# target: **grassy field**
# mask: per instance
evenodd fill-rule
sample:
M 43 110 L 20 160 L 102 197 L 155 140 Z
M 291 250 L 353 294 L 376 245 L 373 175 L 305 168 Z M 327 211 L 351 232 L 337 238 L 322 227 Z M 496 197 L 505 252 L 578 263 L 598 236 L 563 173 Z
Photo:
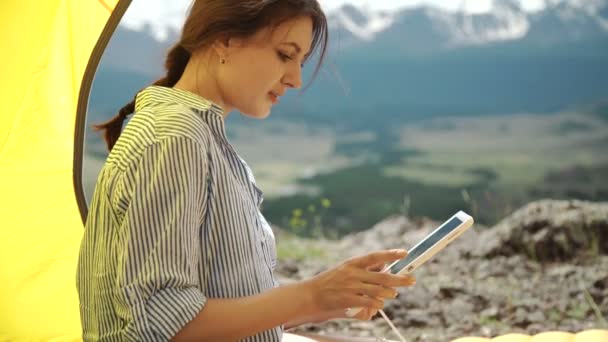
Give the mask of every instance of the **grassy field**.
M 272 223 L 309 235 L 314 230 L 327 230 L 339 235 L 368 228 L 388 215 L 402 213 L 414 216 L 427 216 L 440 221 L 457 209 L 471 210 L 483 224 L 491 225 L 526 202 L 545 197 L 608 200 L 608 121 L 601 117 L 574 112 L 565 112 L 560 114 L 544 115 L 521 114 L 504 116 L 446 118 L 389 125 L 376 131 L 364 131 L 336 134 L 333 127 L 317 127 L 281 122 L 255 122 L 251 124 L 228 126 L 230 141 L 252 168 L 259 186 L 265 193 L 264 213 Z M 102 148 L 91 139 L 91 146 L 85 160 L 84 175 L 85 191 L 89 196 L 103 161 Z M 321 214 L 307 210 L 316 208 L 324 198 L 333 204 Z M 305 222 L 304 227 L 291 227 L 292 222 Z M 294 212 L 305 213 L 300 217 L 294 217 Z
M 248 163 L 254 172 L 257 183 L 264 192 L 266 198 L 274 198 L 301 193 L 312 195 L 318 194 L 320 190 L 315 186 L 298 183 L 297 179 L 306 179 L 322 173 L 329 173 L 361 162 L 361 158 L 336 154 L 334 151 L 338 137 L 330 128 L 313 128 L 300 124 L 278 123 L 271 123 L 267 125 L 255 125 L 230 128 L 230 140 L 236 150 Z M 339 138 L 352 142 L 369 141 L 371 133 L 359 133 Z
M 523 114 L 503 116 L 447 118 L 405 124 L 394 129 L 397 133 L 383 142 L 378 140 L 379 134 L 364 141 L 353 141 L 350 146 L 337 138 L 341 145 L 337 154 L 351 157 L 368 153 L 366 146 L 375 146 L 377 154 L 392 154 L 391 158 L 379 158 L 390 162 L 376 162 L 368 158 L 367 163 L 357 164 L 302 180 L 297 183 L 318 187 L 318 197 L 329 197 L 335 205 L 325 219 L 326 225 L 341 233 L 366 229 L 387 215 L 406 212 L 415 216 L 427 216 L 440 220 L 454 210 L 463 209 L 471 211 L 483 224 L 492 225 L 525 203 L 544 197 L 608 200 L 608 174 L 605 167 L 608 163 L 608 122 L 599 117 L 576 112 L 565 112 L 560 114 L 544 115 Z M 269 200 L 265 212 L 276 224 L 285 225 L 290 221 L 291 208 L 304 208 L 319 198 L 294 195 Z M 395 147 L 387 144 L 395 136 L 399 137 Z
M 312 195 L 320 193 L 316 186 L 300 184 L 296 180 L 309 178 L 320 173 L 326 173 L 360 163 L 362 158 L 342 155 L 334 153 L 337 137 L 329 128 L 311 128 L 301 124 L 277 123 L 254 123 L 227 127 L 230 141 L 238 153 L 253 168 L 257 184 L 264 192 L 266 198 L 274 198 L 301 193 Z M 83 174 L 83 181 L 86 193 L 88 197 L 92 194 L 97 175 L 103 164 L 105 157 L 105 147 L 102 143 L 101 138 L 95 133 L 89 133 L 94 135 L 87 137 L 87 142 Z M 348 143 L 363 143 L 372 139 L 374 134 L 362 132 L 338 138 Z
M 573 165 L 590 166 L 608 163 L 608 153 L 603 152 L 607 147 L 605 142 L 608 137 L 608 123 L 592 116 L 582 115 L 578 113 L 564 113 L 557 115 L 513 115 L 501 117 L 475 118 L 450 118 L 404 126 L 401 131 L 401 148 L 420 150 L 424 153 L 407 158 L 402 167 L 392 167 L 386 170 L 390 175 L 396 175 L 426 183 L 465 187 L 479 181 L 481 176 L 474 171 L 481 169 L 490 170 L 497 175 L 493 185 L 526 187 L 539 183 L 548 172 L 565 168 Z

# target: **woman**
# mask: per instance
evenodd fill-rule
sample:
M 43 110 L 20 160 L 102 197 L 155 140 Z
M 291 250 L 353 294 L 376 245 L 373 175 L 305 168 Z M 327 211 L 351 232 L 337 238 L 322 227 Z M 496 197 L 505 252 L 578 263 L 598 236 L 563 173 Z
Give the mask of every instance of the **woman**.
M 110 154 L 100 174 L 90 207 L 80 251 L 77 280 L 84 340 L 183 341 L 281 341 L 283 330 L 305 322 L 317 322 L 345 316 L 345 308 L 364 307 L 355 318 L 368 319 L 383 307 L 383 301 L 396 295 L 395 287 L 413 285 L 413 278 L 375 272 L 382 264 L 404 257 L 406 251 L 383 251 L 351 259 L 310 279 L 285 286 L 278 286 L 273 271 L 276 261 L 272 231 L 259 210 L 263 195 L 256 186 L 250 169 L 234 150 L 225 136 L 224 118 L 235 109 L 252 118 L 266 118 L 271 108 L 288 89 L 301 87 L 302 65 L 319 45 L 323 59 L 327 43 L 326 19 L 316 0 L 197 0 L 193 4 L 178 43 L 169 51 L 166 63 L 167 75 L 142 91 L 111 120 L 97 127 L 104 130 Z M 121 134 L 123 120 L 132 113 L 133 117 Z

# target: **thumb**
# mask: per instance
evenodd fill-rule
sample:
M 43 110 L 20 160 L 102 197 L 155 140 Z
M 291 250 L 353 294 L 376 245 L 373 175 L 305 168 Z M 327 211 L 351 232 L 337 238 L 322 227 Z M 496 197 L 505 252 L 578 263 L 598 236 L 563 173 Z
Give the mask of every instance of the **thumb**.
M 355 266 L 363 268 L 367 268 L 378 264 L 392 261 L 400 259 L 407 255 L 407 250 L 403 249 L 395 249 L 393 250 L 387 250 L 374 252 L 369 254 L 353 258 L 350 262 Z

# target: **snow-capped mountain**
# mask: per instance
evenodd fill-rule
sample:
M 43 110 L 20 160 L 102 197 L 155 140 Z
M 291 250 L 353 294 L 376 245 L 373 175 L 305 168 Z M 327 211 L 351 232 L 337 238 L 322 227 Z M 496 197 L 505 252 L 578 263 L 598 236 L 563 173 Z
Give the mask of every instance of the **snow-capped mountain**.
M 490 42 L 513 40 L 520 39 L 526 35 L 530 27 L 530 23 L 528 18 L 528 14 L 523 11 L 517 2 L 513 1 L 503 1 L 499 2 L 495 1 L 491 11 L 487 13 L 475 15 L 460 14 L 455 16 L 459 19 L 452 24 L 453 40 L 454 45 L 482 44 Z
M 553 0 L 548 3 L 545 10 L 532 17 L 533 23 L 533 31 L 530 32 L 529 36 L 534 42 L 546 44 L 567 40 L 581 40 L 594 38 L 608 35 L 608 1 L 604 0 L 577 0 L 557 1 Z
M 337 40 L 339 48 L 363 46 L 375 41 L 374 45 L 388 46 L 378 40 L 386 39 L 393 44 L 405 44 L 412 53 L 420 52 L 424 53 L 445 49 L 487 44 L 501 42 L 531 39 L 535 42 L 548 43 L 576 39 L 584 39 L 601 35 L 608 36 L 608 0 L 547 0 L 544 10 L 532 12 L 525 11 L 518 0 L 493 0 L 490 10 L 483 13 L 469 13 L 462 11 L 455 12 L 428 6 L 402 9 L 394 12 L 375 12 L 367 8 L 358 8 L 352 5 L 345 5 L 328 15 L 332 33 Z
M 528 11 L 529 6 L 524 8 L 525 0 L 487 0 L 490 6 L 482 12 L 472 12 L 467 8 L 470 1 L 462 0 L 460 11 L 428 6 L 406 7 L 390 11 L 378 11 L 369 6 L 357 7 L 351 4 L 346 4 L 328 13 L 329 24 L 333 48 L 344 49 L 373 45 L 377 47 L 387 47 L 389 44 L 407 46 L 407 50 L 414 54 L 427 53 L 446 49 L 530 39 L 532 43 L 544 45 L 558 43 L 563 40 L 584 39 L 608 34 L 608 0 L 541 0 L 545 3 L 540 10 Z M 140 31 L 145 30 L 160 41 L 175 40 L 187 10 L 188 1 L 141 0 L 133 2 L 126 14 L 121 26 Z M 162 14 L 154 14 L 144 7 L 150 1 Z
M 391 11 L 378 11 L 366 7 L 344 6 L 328 13 L 330 32 L 330 59 L 333 63 L 325 65 L 327 72 L 320 75 L 323 80 L 307 91 L 306 103 L 311 109 L 307 112 L 320 114 L 316 108 L 322 108 L 333 113 L 361 112 L 362 108 L 373 108 L 376 114 L 415 113 L 420 116 L 436 113 L 479 113 L 549 112 L 596 101 L 608 95 L 608 0 L 545 0 L 544 8 L 532 11 L 521 7 L 521 0 L 495 0 L 484 12 L 458 11 L 425 6 L 403 8 Z M 159 41 L 156 30 L 151 23 L 141 31 L 122 26 L 116 31 L 101 62 L 99 77 L 95 84 L 96 95 L 91 98 L 92 108 L 101 113 L 115 103 L 120 104 L 130 99 L 133 93 L 162 75 L 163 59 L 168 47 L 174 40 Z M 305 78 L 309 81 L 313 68 L 304 68 Z M 290 104 L 280 110 L 290 112 Z
M 362 40 L 372 40 L 378 32 L 384 31 L 392 25 L 394 20 L 394 13 L 386 12 L 377 12 L 361 10 L 350 4 L 347 4 L 329 15 L 329 27 L 331 31 L 342 30 L 349 32 L 355 37 Z
M 191 1 L 189 0 L 133 0 L 130 3 L 126 12 L 121 20 L 121 26 L 130 30 L 145 31 L 158 41 L 163 42 L 174 40 L 180 31 L 187 14 Z

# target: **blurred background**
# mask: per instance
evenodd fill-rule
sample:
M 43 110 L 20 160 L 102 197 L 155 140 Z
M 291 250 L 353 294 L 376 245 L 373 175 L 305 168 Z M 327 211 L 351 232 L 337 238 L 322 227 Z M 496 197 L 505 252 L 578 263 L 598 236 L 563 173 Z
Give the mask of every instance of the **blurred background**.
M 392 214 L 444 220 L 461 208 L 471 213 L 481 225 L 491 226 L 527 203 L 544 198 L 563 199 L 608 200 L 608 0 L 378 1 L 335 0 L 322 2 L 330 23 L 330 51 L 320 75 L 305 92 L 286 95 L 267 120 L 257 121 L 232 112 L 226 121 L 227 133 L 236 150 L 249 163 L 264 194 L 263 213 L 271 223 L 301 236 L 341 237 L 349 233 L 365 230 Z M 136 92 L 165 74 L 162 67 L 167 49 L 176 41 L 190 1 L 184 0 L 134 0 L 106 50 L 93 83 L 87 118 L 86 151 L 83 178 L 86 195 L 90 199 L 97 175 L 108 153 L 99 134 L 89 128 L 112 117 Z M 305 82 L 309 81 L 316 59 L 305 66 Z

